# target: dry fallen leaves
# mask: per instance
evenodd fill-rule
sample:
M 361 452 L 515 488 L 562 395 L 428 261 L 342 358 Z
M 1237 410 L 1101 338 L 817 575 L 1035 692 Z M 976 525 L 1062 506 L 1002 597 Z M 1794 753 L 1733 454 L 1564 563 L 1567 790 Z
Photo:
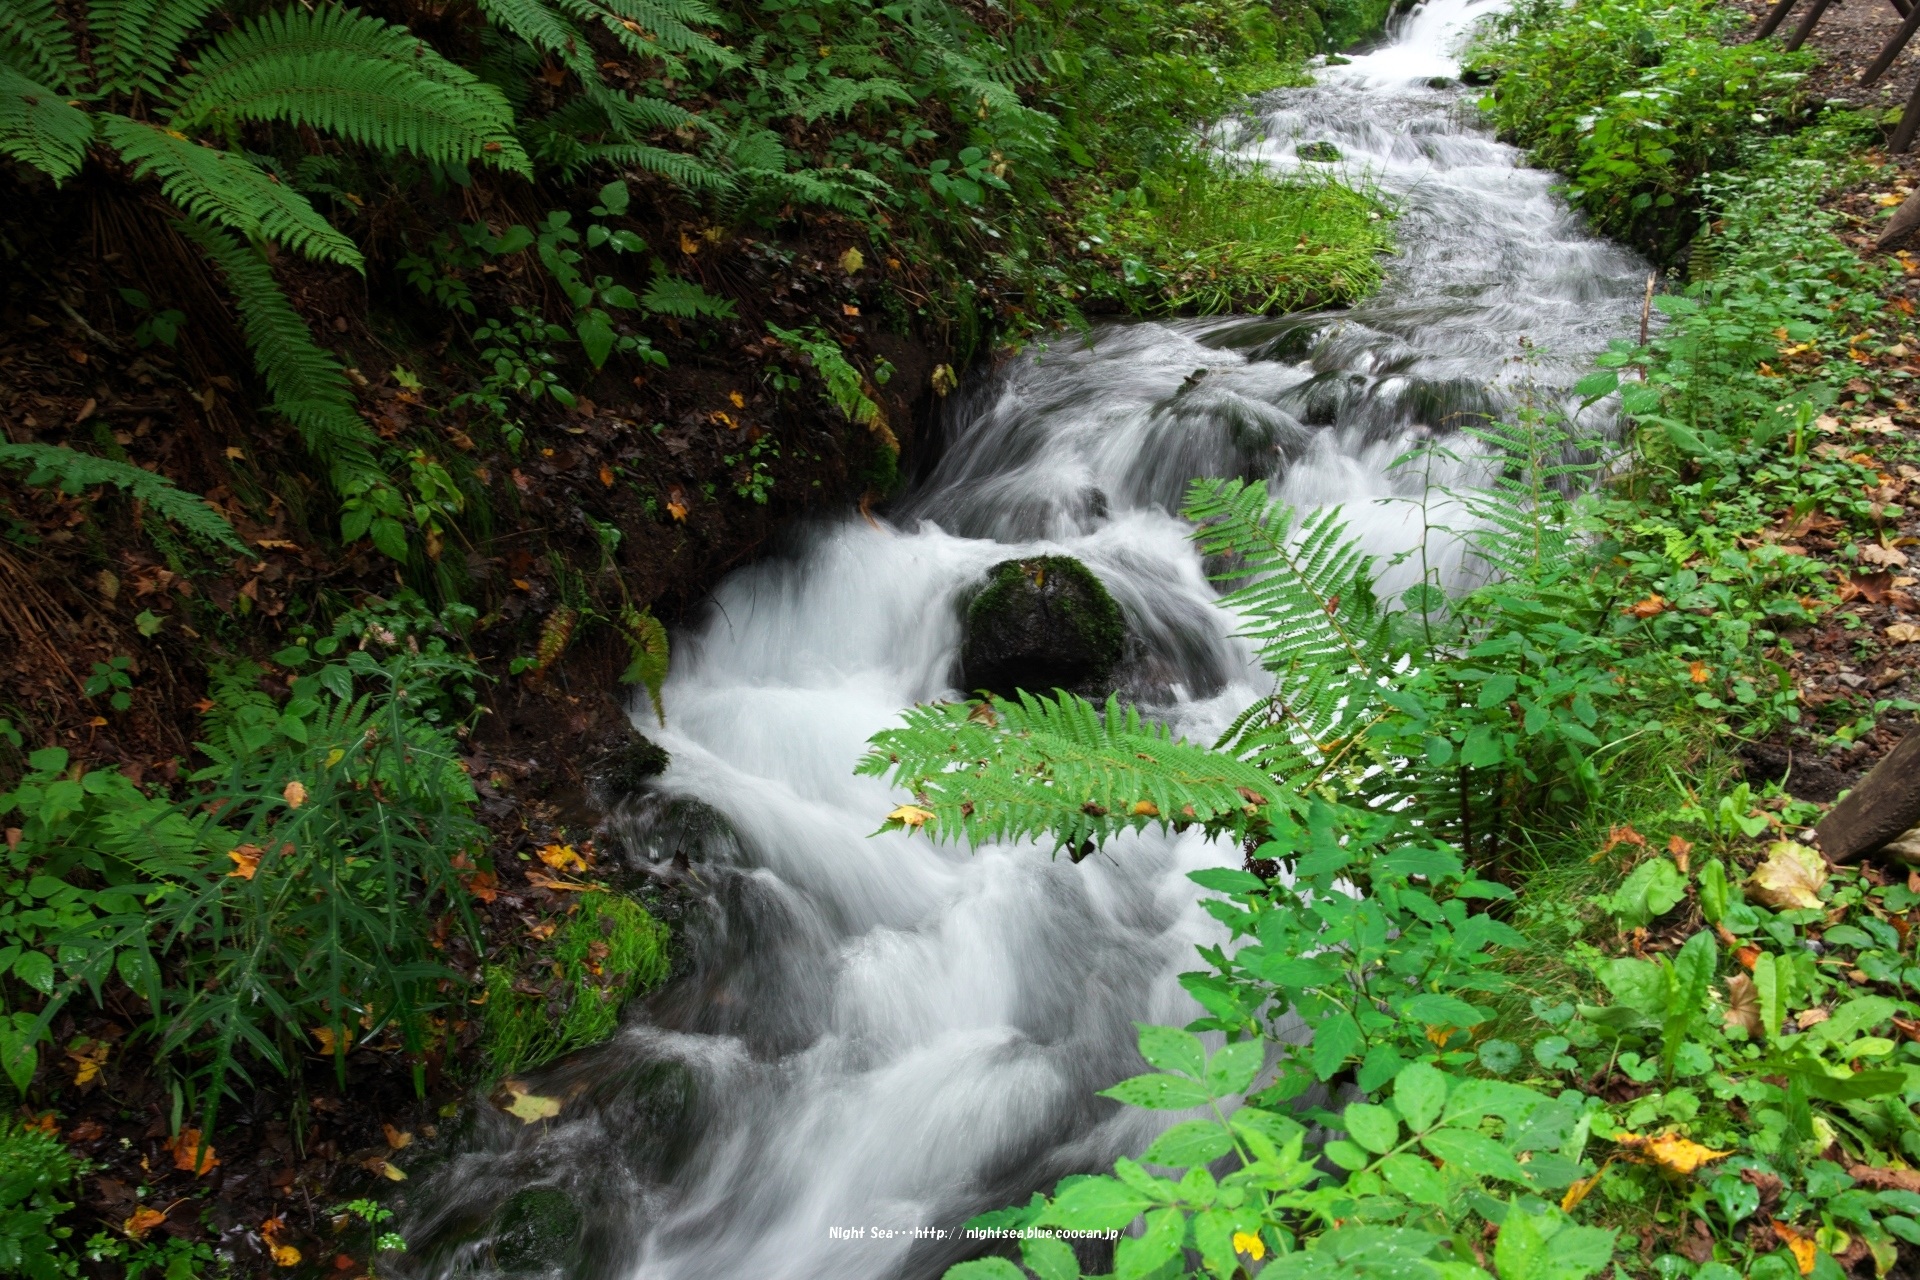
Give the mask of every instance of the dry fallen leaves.
M 1644 619 L 1653 617 L 1668 609 L 1668 600 L 1657 594 L 1651 594 L 1643 599 L 1625 608 L 1624 612 L 1632 616 Z
M 414 1139 L 411 1132 L 398 1129 L 390 1123 L 382 1126 L 383 1133 L 389 1146 L 395 1150 L 405 1149 Z
M 319 1044 L 320 1051 L 327 1056 L 334 1056 L 336 1052 L 343 1053 L 351 1047 L 355 1035 L 351 1028 L 345 1028 L 337 1037 L 335 1028 L 326 1026 L 312 1028 L 311 1033 Z
M 1805 1275 L 1810 1274 L 1814 1268 L 1817 1252 L 1813 1237 L 1777 1219 L 1772 1219 L 1771 1223 L 1776 1236 L 1791 1252 L 1800 1274 Z
M 1888 639 L 1896 643 L 1902 644 L 1920 642 L 1920 625 L 1909 623 L 1895 623 L 1885 628 L 1885 633 Z
M 137 1241 L 143 1238 L 146 1233 L 166 1221 L 166 1215 L 150 1206 L 143 1205 L 137 1208 L 134 1213 L 122 1222 L 122 1230 L 130 1238 Z
M 235 869 L 228 873 L 229 878 L 253 879 L 257 871 L 260 859 L 264 851 L 260 846 L 249 844 L 241 844 L 227 854 L 235 864 Z
M 307 798 L 307 789 L 298 779 L 288 782 L 282 793 L 285 801 L 290 809 L 298 809 L 304 804 Z
M 551 844 L 540 849 L 537 854 L 540 860 L 548 866 L 560 871 L 574 871 L 585 872 L 588 868 L 588 864 L 571 844 Z
M 99 1075 L 107 1059 L 110 1049 L 109 1043 L 82 1036 L 73 1040 L 66 1049 L 66 1056 L 76 1064 L 75 1085 L 84 1088 L 93 1082 Z
M 1727 1029 L 1743 1028 L 1751 1040 L 1760 1040 L 1763 1030 L 1758 995 L 1754 980 L 1746 973 L 1727 978 L 1727 1010 L 1723 1021 Z
M 369 1158 L 362 1162 L 364 1168 L 391 1181 L 402 1181 L 406 1180 L 406 1174 L 397 1166 L 383 1158 L 375 1156 Z
M 196 1176 L 203 1176 L 220 1164 L 211 1143 L 203 1143 L 201 1131 L 196 1128 L 185 1128 L 166 1146 L 173 1156 L 176 1169 L 191 1172 Z
M 1707 664 L 1699 660 L 1694 660 L 1689 663 L 1689 675 L 1692 682 L 1698 684 L 1708 683 L 1711 678 L 1711 671 Z
M 1908 557 L 1898 549 L 1877 544 L 1867 544 L 1860 548 L 1859 557 L 1862 562 L 1877 565 L 1891 567 L 1905 567 L 1908 563 Z
M 1609 1159 L 1591 1176 L 1578 1180 L 1571 1184 L 1563 1197 L 1561 1204 L 1562 1211 L 1569 1213 L 1580 1204 L 1600 1181 L 1613 1161 Z
M 932 811 L 915 805 L 901 805 L 887 815 L 887 822 L 897 822 L 904 826 L 915 828 L 921 827 L 935 816 Z
M 261 1225 L 261 1234 L 277 1267 L 288 1268 L 298 1266 L 302 1260 L 302 1256 L 297 1248 L 284 1242 L 281 1237 L 289 1229 L 283 1216 L 276 1216 Z
M 1822 904 L 1817 891 L 1826 883 L 1828 876 L 1827 865 L 1821 854 L 1806 845 L 1784 840 L 1769 845 L 1768 857 L 1754 871 L 1748 882 L 1754 898 L 1766 906 L 1775 909 L 1818 909 Z
M 1683 1176 L 1692 1175 L 1701 1165 L 1731 1154 L 1731 1150 L 1715 1151 L 1677 1134 L 1671 1133 L 1647 1137 L 1623 1131 L 1613 1137 L 1616 1144 L 1637 1152 L 1664 1171 Z

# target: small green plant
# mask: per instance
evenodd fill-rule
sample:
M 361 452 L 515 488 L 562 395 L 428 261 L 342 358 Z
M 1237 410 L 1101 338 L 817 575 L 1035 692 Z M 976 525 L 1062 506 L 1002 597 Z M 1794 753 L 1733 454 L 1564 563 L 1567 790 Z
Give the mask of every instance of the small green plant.
M 70 1280 L 79 1270 L 65 1243 L 71 1237 L 71 1228 L 54 1225 L 59 1216 L 72 1207 L 72 1201 L 64 1200 L 81 1169 L 57 1135 L 24 1126 L 13 1118 L 0 1116 L 0 1275 L 17 1275 L 32 1280 Z

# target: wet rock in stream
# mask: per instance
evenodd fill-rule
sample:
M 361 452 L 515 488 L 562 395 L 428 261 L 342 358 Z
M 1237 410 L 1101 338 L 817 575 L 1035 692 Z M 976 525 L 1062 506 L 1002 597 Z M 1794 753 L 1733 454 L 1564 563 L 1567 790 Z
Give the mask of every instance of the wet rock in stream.
M 990 569 L 986 585 L 969 603 L 962 656 L 963 687 L 1012 698 L 1020 688 L 1040 694 L 1059 688 L 1088 691 L 1104 683 L 1123 654 L 1127 629 L 1121 611 L 1101 581 L 1076 558 L 1061 556 L 1045 556 L 1000 562 Z

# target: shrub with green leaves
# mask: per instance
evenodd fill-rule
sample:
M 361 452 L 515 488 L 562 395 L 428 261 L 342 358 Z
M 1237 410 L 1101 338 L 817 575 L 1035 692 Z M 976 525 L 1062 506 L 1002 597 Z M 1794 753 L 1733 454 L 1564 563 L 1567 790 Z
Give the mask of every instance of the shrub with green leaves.
M 1708 0 L 1580 0 L 1567 6 L 1552 0 L 1531 0 L 1503 14 L 1470 60 L 1474 69 L 1500 77 L 1482 102 L 1503 135 L 1527 149 L 1531 162 L 1568 175 L 1567 197 L 1605 232 L 1665 256 L 1680 248 L 1694 228 L 1687 215 L 1699 202 L 1696 181 L 1706 173 L 1734 166 L 1744 142 L 1788 123 L 1799 113 L 1798 85 L 1813 64 L 1811 51 L 1786 52 L 1773 42 L 1723 43 L 1741 19 L 1739 12 Z
M 200 748 L 208 760 L 178 797 L 142 788 L 114 769 L 82 770 L 58 747 L 33 752 L 18 786 L 0 796 L 0 812 L 19 827 L 0 887 L 0 966 L 12 1012 L 0 1029 L 0 1058 L 23 1092 L 33 1074 L 36 1047 L 63 1006 L 118 979 L 149 1012 L 141 1031 L 160 1056 L 185 1054 L 207 1111 L 258 1063 L 290 1073 L 308 1052 L 327 1051 L 342 1070 L 349 1045 L 381 1040 L 413 1056 L 426 1048 L 444 970 L 427 944 L 433 914 L 467 918 L 466 877 L 484 840 L 453 733 L 469 716 L 475 668 L 432 618 L 402 605 L 346 618 L 337 631 L 275 655 L 295 672 L 284 698 L 258 689 L 259 669 L 243 663 L 218 674 Z

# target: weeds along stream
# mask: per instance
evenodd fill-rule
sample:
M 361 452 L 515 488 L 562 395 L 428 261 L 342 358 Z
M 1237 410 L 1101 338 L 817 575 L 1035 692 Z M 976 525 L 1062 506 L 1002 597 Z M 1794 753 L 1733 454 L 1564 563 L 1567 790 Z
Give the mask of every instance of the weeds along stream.
M 1379 46 L 1257 102 L 1230 141 L 1273 169 L 1331 170 L 1395 208 L 1399 249 L 1377 294 L 1346 311 L 1124 324 L 1064 336 L 983 376 L 950 399 L 939 461 L 883 522 L 852 518 L 814 528 L 795 552 L 724 581 L 705 620 L 677 640 L 662 741 L 674 762 L 653 793 L 629 802 L 619 822 L 638 869 L 680 880 L 709 906 L 685 931 L 692 970 L 636 1011 L 614 1039 L 535 1076 L 528 1087 L 565 1105 L 540 1124 L 479 1107 L 461 1152 L 407 1194 L 408 1267 L 418 1276 L 531 1273 L 680 1280 L 758 1275 L 797 1280 L 933 1276 L 979 1249 L 957 1231 L 970 1216 L 1142 1148 L 1153 1132 L 1143 1111 L 1118 1112 L 1094 1093 L 1137 1070 L 1135 1022 L 1186 1023 L 1195 1009 L 1175 978 L 1221 930 L 1195 901 L 1185 873 L 1240 857 L 1198 835 L 1125 837 L 1079 865 L 1032 845 L 956 848 L 875 827 L 902 797 L 852 770 L 868 739 L 912 704 L 957 695 L 964 598 L 997 562 L 1047 553 L 1077 556 L 1101 578 L 1128 618 L 1119 689 L 1192 738 L 1211 740 L 1262 691 L 1261 676 L 1176 512 L 1190 480 L 1207 476 L 1262 477 L 1302 509 L 1342 503 L 1370 551 L 1389 557 L 1419 542 L 1426 486 L 1470 486 L 1480 472 L 1460 428 L 1509 411 L 1524 397 L 1562 397 L 1598 351 L 1636 327 L 1647 267 L 1630 252 L 1592 237 L 1551 193 L 1552 175 L 1526 168 L 1474 118 L 1453 50 L 1492 3 L 1437 0 L 1400 19 Z M 1452 441 L 1460 460 L 1419 476 L 1389 470 L 1392 460 L 1432 436 Z

